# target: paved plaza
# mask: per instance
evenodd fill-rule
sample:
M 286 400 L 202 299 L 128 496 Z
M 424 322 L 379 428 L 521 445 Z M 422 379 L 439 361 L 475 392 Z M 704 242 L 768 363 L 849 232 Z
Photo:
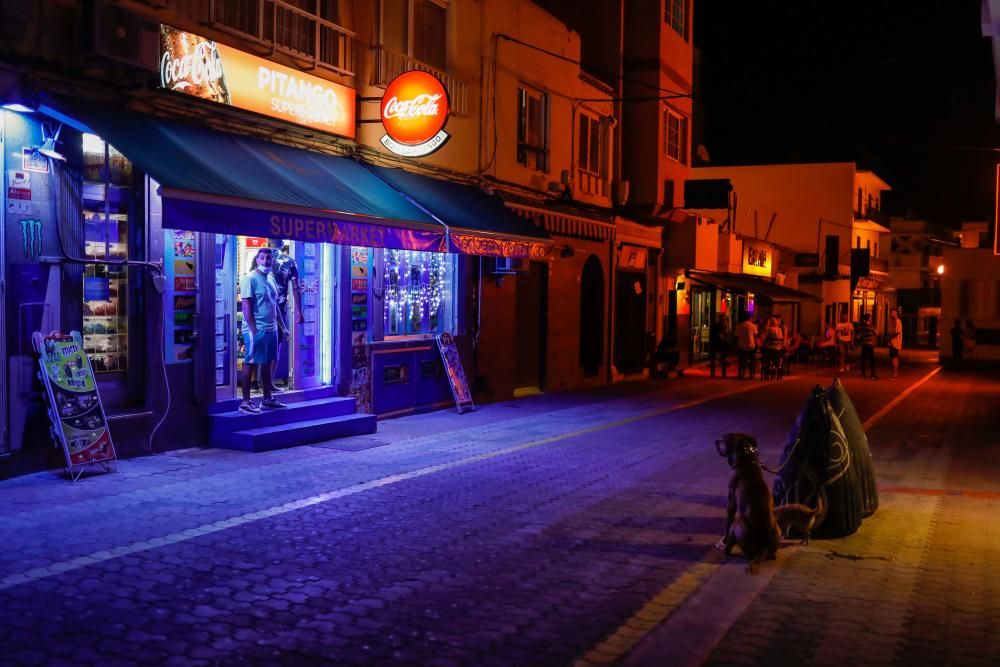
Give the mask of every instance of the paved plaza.
M 589 392 L 549 395 L 487 406 L 463 415 L 445 411 L 381 422 L 377 434 L 256 455 L 202 448 L 122 461 L 120 473 L 90 475 L 75 484 L 47 472 L 0 482 L 0 664 L 30 664 L 631 665 L 740 664 L 995 664 L 1000 654 L 1000 580 L 994 572 L 999 553 L 1000 379 L 995 373 L 942 373 L 926 353 L 907 357 L 900 380 L 843 380 L 867 427 L 881 494 L 881 509 L 848 538 L 784 544 L 777 559 L 749 576 L 740 557 L 726 558 L 711 547 L 722 533 L 728 468 L 712 445 L 726 431 L 748 431 L 760 440 L 762 460 L 776 465 L 792 424 L 812 386 L 830 382 L 829 370 L 810 369 L 779 382 L 712 380 L 697 371 L 680 380 L 622 384 Z

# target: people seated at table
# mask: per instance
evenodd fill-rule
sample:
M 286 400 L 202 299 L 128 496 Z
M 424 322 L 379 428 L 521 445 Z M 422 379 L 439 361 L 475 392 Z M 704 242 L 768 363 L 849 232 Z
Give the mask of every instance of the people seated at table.
M 767 368 L 775 377 L 780 378 L 781 374 L 783 358 L 785 354 L 785 342 L 784 331 L 776 317 L 771 317 L 768 321 L 764 331 L 761 346 L 763 368 Z

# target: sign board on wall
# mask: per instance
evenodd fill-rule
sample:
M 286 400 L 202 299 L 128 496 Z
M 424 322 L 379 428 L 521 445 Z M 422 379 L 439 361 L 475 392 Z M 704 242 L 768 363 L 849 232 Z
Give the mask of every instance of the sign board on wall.
M 427 72 L 413 70 L 404 73 L 394 79 L 386 89 L 381 102 L 381 117 L 386 133 L 380 141 L 390 152 L 407 157 L 420 157 L 428 155 L 441 148 L 451 136 L 443 130 L 449 116 L 450 106 L 447 91 L 441 81 Z
M 351 138 L 355 137 L 355 90 L 351 88 L 270 61 L 200 36 L 161 24 L 160 73 L 162 88 L 250 111 L 317 130 Z
M 773 258 L 773 249 L 770 245 L 755 242 L 745 239 L 744 244 L 743 265 L 742 269 L 744 274 L 771 277 Z

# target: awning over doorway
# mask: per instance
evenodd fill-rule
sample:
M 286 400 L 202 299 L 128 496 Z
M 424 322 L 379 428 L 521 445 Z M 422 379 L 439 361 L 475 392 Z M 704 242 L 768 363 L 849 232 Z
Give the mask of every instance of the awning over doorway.
M 499 197 L 487 194 L 475 186 L 432 178 L 398 169 L 367 165 L 370 170 L 394 189 L 405 194 L 421 208 L 440 220 L 448 227 L 449 251 L 471 255 L 543 259 L 552 246 L 552 240 L 546 232 L 510 211 Z
M 571 203 L 539 199 L 503 192 L 502 196 L 507 206 L 521 217 L 535 220 L 549 233 L 564 236 L 572 236 L 603 241 L 608 239 L 615 228 L 613 217 L 599 211 Z
M 690 279 L 716 288 L 743 293 L 752 293 L 757 297 L 762 297 L 774 303 L 791 303 L 805 301 L 823 301 L 820 297 L 759 278 L 740 274 L 703 272 L 691 270 L 686 273 Z
M 161 185 L 164 227 L 206 232 L 280 238 L 304 241 L 444 252 L 445 227 L 354 160 L 281 145 L 211 129 L 98 106 L 69 103 L 61 109 L 109 143 Z

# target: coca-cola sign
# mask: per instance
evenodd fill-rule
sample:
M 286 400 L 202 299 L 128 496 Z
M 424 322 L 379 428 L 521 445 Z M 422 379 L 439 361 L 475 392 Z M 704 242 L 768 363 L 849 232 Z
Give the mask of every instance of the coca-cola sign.
M 441 148 L 450 136 L 443 129 L 447 122 L 450 110 L 447 92 L 442 83 L 431 74 L 421 71 L 409 71 L 395 78 L 386 89 L 381 106 L 381 119 L 387 134 L 380 141 L 390 152 L 409 157 L 425 156 Z
M 161 29 L 160 86 L 165 89 L 236 107 L 307 127 L 352 138 L 355 134 L 355 93 L 353 89 L 241 51 L 198 35 L 162 24 Z

